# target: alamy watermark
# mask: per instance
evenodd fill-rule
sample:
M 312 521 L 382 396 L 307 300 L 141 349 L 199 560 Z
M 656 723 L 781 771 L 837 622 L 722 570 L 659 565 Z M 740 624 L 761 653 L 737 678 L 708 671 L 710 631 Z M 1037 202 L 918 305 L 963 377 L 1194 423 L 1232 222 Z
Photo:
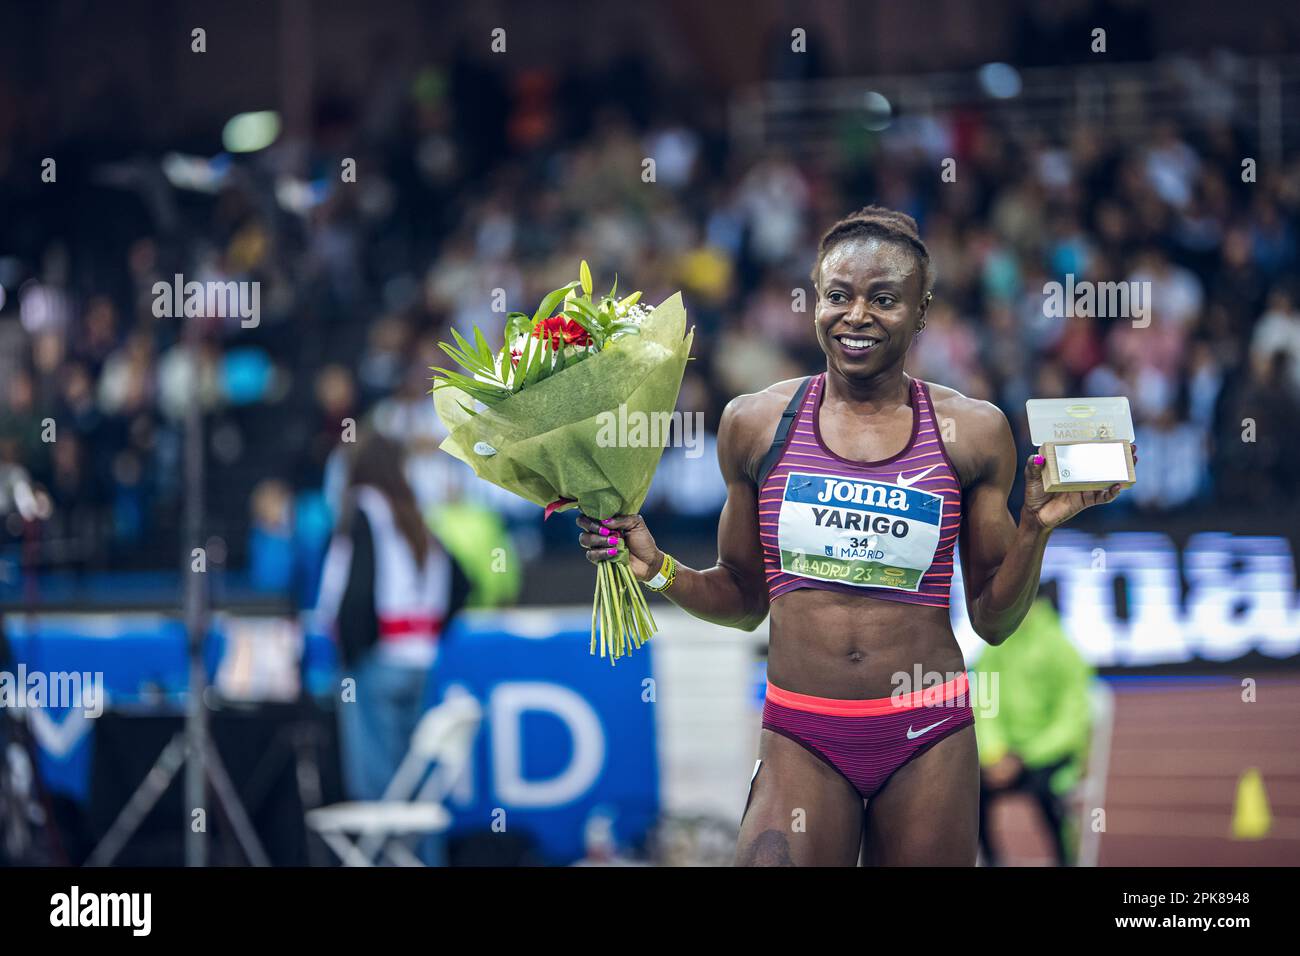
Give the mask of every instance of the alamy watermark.
M 51 927 L 62 928 L 90 927 L 95 928 L 128 928 L 138 937 L 151 935 L 152 894 L 148 892 L 106 892 L 82 891 L 78 885 L 72 885 L 68 892 L 53 894 L 50 899 L 51 910 L 49 920 Z
M 895 672 L 891 677 L 892 689 L 890 699 L 898 706 L 918 706 L 927 708 L 964 707 L 968 705 L 988 718 L 998 714 L 999 676 L 997 672 L 969 672 L 963 671 L 948 673 L 924 671 L 918 663 L 912 670 Z
M 256 328 L 260 323 L 260 281 L 233 281 L 185 282 L 182 274 L 176 274 L 172 283 L 160 280 L 151 287 L 154 297 L 152 312 L 156 318 L 189 318 L 204 317 L 239 318 L 242 328 Z
M 1078 317 L 1131 319 L 1134 328 L 1145 328 L 1151 324 L 1151 282 L 1143 280 L 1111 282 L 1076 281 L 1073 274 L 1066 274 L 1065 283 L 1050 281 L 1044 284 L 1044 315 L 1049 318 L 1073 318 Z
M 98 718 L 104 711 L 104 676 L 102 672 L 52 671 L 29 671 L 25 664 L 19 664 L 16 672 L 0 670 L 0 709 L 39 708 L 80 709 L 88 719 Z
M 702 412 L 684 413 L 679 411 L 649 413 L 636 410 L 629 411 L 625 403 L 620 403 L 616 411 L 603 411 L 596 416 L 598 431 L 596 437 L 597 446 L 605 448 L 683 447 L 687 459 L 699 458 L 703 455 L 704 417 Z

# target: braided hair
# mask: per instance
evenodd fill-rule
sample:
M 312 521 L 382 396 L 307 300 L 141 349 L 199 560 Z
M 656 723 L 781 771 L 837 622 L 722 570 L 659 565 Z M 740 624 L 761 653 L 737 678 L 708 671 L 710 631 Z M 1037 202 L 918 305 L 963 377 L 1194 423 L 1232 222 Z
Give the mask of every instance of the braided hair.
M 931 299 L 934 276 L 928 251 L 920 236 L 916 221 L 907 214 L 879 206 L 869 205 L 836 222 L 824 235 L 819 244 L 816 263 L 810 275 L 815 288 L 820 288 L 820 275 L 822 261 L 832 248 L 844 241 L 872 238 L 895 243 L 909 249 L 916 259 L 922 271 L 923 305 Z

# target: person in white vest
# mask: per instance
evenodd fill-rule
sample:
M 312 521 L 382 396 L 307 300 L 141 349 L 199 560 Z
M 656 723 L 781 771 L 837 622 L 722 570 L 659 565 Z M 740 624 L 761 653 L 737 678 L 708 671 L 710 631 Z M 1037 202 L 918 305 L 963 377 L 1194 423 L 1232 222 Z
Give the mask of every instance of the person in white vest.
M 317 611 L 321 625 L 331 630 L 339 647 L 344 677 L 355 679 L 355 698 L 340 701 L 340 732 L 345 786 L 351 799 L 372 800 L 381 797 L 408 748 L 411 733 L 425 708 L 427 679 L 436 658 L 439 641 L 468 594 L 468 580 L 426 526 L 404 471 L 402 446 L 373 431 L 355 445 L 339 522 L 326 556 Z

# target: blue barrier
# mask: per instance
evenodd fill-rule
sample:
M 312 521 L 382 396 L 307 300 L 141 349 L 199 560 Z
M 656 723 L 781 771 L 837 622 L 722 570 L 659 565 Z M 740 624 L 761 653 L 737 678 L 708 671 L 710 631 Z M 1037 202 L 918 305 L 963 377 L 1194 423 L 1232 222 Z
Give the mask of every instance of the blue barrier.
M 609 661 L 589 655 L 590 616 L 585 614 L 538 612 L 504 612 L 466 616 L 445 642 L 432 682 L 431 702 L 458 688 L 469 692 L 482 704 L 486 721 L 475 746 L 473 765 L 450 802 L 454 817 L 453 833 L 474 830 L 526 830 L 537 837 L 549 862 L 566 864 L 583 856 L 585 827 L 594 814 L 608 818 L 618 845 L 640 844 L 658 813 L 659 798 L 653 703 L 648 700 L 647 682 L 651 677 L 651 644 L 611 668 Z
M 17 616 L 6 618 L 6 631 L 16 663 L 31 672 L 103 674 L 104 707 L 128 708 L 146 706 L 180 710 L 188 672 L 186 633 L 182 622 L 153 615 L 52 615 L 39 617 Z M 87 800 L 93 743 L 93 721 L 80 707 L 31 708 L 28 721 L 39 748 L 39 770 L 48 787 L 79 801 Z M 204 652 L 210 678 L 215 671 L 217 648 L 210 639 Z
M 654 708 L 644 689 L 651 673 L 650 645 L 615 666 L 588 653 L 589 617 L 570 613 L 504 612 L 463 615 L 446 637 L 428 689 L 431 707 L 456 689 L 473 694 L 483 707 L 485 722 L 476 742 L 472 766 L 450 801 L 454 831 L 531 832 L 548 862 L 566 863 L 583 857 L 586 827 L 594 815 L 607 817 L 620 846 L 640 844 L 657 815 L 659 804 Z M 186 637 L 183 622 L 155 615 L 55 615 L 10 618 L 5 623 L 16 663 L 34 672 L 101 672 L 109 708 L 181 712 L 187 677 Z M 87 800 L 95 721 L 74 708 L 33 709 L 31 724 L 40 748 L 40 771 L 49 788 L 81 801 Z M 307 635 L 303 648 L 303 680 L 308 692 L 336 701 L 340 677 L 331 640 L 321 635 Z M 203 654 L 209 681 L 214 679 L 225 651 L 224 619 L 216 619 Z

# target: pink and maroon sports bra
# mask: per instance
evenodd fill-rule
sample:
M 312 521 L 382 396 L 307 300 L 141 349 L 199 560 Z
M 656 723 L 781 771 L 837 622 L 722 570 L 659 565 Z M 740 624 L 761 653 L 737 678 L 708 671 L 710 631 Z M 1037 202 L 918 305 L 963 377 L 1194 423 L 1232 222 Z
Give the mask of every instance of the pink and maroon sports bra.
M 817 421 L 825 388 L 825 372 L 805 380 L 790 401 L 759 474 L 758 517 L 770 601 L 801 587 L 861 594 L 883 600 L 947 607 L 962 505 L 960 481 L 939 434 L 927 383 L 911 379 L 912 432 L 906 447 L 896 455 L 872 463 L 844 459 L 827 449 Z

